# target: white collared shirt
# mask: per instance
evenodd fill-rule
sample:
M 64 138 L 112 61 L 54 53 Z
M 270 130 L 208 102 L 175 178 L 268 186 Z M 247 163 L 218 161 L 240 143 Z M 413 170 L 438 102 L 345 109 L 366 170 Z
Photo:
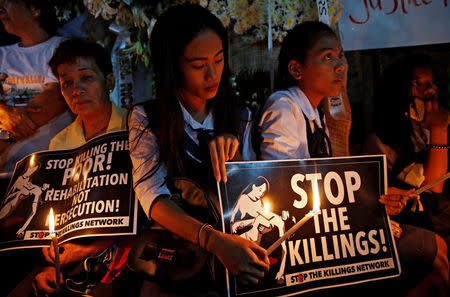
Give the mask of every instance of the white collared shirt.
M 184 107 L 180 102 L 181 109 L 183 114 L 184 122 L 184 130 L 193 141 L 199 146 L 198 133 L 195 131 L 201 129 L 207 130 L 211 130 L 211 132 L 214 128 L 213 117 L 211 110 L 208 113 L 206 117 L 202 123 L 197 122 L 191 115 Z M 187 151 L 188 155 L 192 158 L 201 163 L 201 160 L 200 160 L 191 154 L 191 152 Z
M 151 131 L 147 129 L 148 121 L 144 108 L 141 106 L 136 106 L 131 113 L 129 124 L 130 130 L 129 136 L 130 150 L 130 154 L 133 165 L 133 179 L 136 196 L 139 200 L 146 214 L 150 218 L 149 212 L 154 201 L 159 195 L 171 193 L 165 184 L 165 179 L 167 175 L 167 170 L 163 164 L 159 167 L 151 177 L 142 182 L 139 182 L 141 178 L 145 176 L 151 168 L 153 168 L 159 159 L 159 148 L 156 135 Z M 213 116 L 211 110 L 208 114 L 203 123 L 196 122 L 186 109 L 180 104 L 182 110 L 184 121 L 184 131 L 199 145 L 197 130 L 194 129 L 201 129 L 214 130 Z M 247 125 L 244 135 L 251 136 L 247 129 L 251 129 L 251 125 Z M 244 147 L 249 147 L 250 143 L 250 139 L 245 139 L 244 143 L 248 143 Z M 251 155 L 249 151 L 242 154 L 245 161 L 245 156 Z M 188 151 L 189 156 L 195 159 Z
M 266 160 L 299 159 L 310 158 L 308 146 L 307 131 L 306 127 L 307 123 L 303 114 L 311 121 L 315 121 L 318 126 L 323 129 L 318 109 L 314 109 L 309 100 L 299 87 L 292 87 L 287 90 L 279 91 L 272 94 L 267 100 L 265 104 L 259 126 L 260 131 L 263 139 L 261 145 L 261 159 Z M 324 131 L 329 135 L 327 127 Z

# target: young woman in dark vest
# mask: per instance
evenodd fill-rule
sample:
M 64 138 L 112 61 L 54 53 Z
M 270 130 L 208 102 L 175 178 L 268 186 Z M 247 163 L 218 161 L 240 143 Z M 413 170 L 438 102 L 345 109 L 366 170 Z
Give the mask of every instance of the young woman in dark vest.
M 218 258 L 227 269 L 245 283 L 257 283 L 259 279 L 269 267 L 269 261 L 265 250 L 254 243 L 239 236 L 226 234 L 213 228 L 205 222 L 190 215 L 171 198 L 173 191 L 173 179 L 181 176 L 190 178 L 209 192 L 216 188 L 216 181 L 226 181 L 224 162 L 232 159 L 238 150 L 246 160 L 251 154 L 248 137 L 237 138 L 239 129 L 248 135 L 247 123 L 241 124 L 237 115 L 236 101 L 231 92 L 229 80 L 227 33 L 220 21 L 207 10 L 197 5 L 187 4 L 170 8 L 159 17 L 151 36 L 152 63 L 156 90 L 155 100 L 134 109 L 130 118 L 130 151 L 134 169 L 133 175 L 136 194 L 149 219 L 182 238 L 195 244 Z M 153 281 L 146 282 L 141 292 L 147 296 L 160 295 L 205 296 L 217 290 L 213 282 L 205 281 L 205 274 L 175 285 L 171 283 L 166 286 L 163 282 Z
M 278 64 L 279 90 L 271 95 L 264 106 L 259 126 L 262 135 L 261 152 L 262 159 L 297 159 L 326 157 L 332 155 L 327 126 L 321 113 L 321 104 L 329 97 L 337 97 L 346 85 L 348 65 L 340 42 L 333 30 L 328 26 L 320 22 L 306 22 L 296 26 L 288 32 L 281 46 Z M 446 256 L 447 246 L 442 238 L 430 231 L 420 228 L 401 224 L 403 230 L 396 242 L 402 268 L 402 277 L 393 280 L 395 290 L 389 289 L 388 293 L 386 283 L 374 283 L 371 289 L 381 289 L 383 294 L 403 293 L 407 296 L 444 296 L 448 285 L 448 261 Z M 414 192 L 393 188 L 388 188 L 388 194 L 381 197 L 380 202 L 386 205 L 388 215 L 396 215 L 402 210 L 408 199 L 414 199 Z M 367 292 L 368 287 L 363 286 L 362 291 Z

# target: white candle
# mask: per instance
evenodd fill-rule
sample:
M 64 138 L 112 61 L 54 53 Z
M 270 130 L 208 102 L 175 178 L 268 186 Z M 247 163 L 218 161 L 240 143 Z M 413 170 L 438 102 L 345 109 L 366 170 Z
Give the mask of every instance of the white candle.
M 309 212 L 299 221 L 274 243 L 267 249 L 267 254 L 269 255 L 284 241 L 294 233 L 309 220 L 315 215 L 319 213 L 320 211 L 320 195 L 319 195 L 317 179 L 313 179 L 315 180 L 312 180 L 313 190 L 313 208 L 314 209 Z
M 447 173 L 437 179 L 422 187 L 415 191 L 415 194 L 420 194 L 425 191 L 429 189 L 435 185 L 446 180 L 446 179 L 450 178 L 450 172 L 448 173 Z
M 56 236 L 55 228 L 54 223 L 54 217 L 53 210 L 51 207 L 49 215 L 49 229 L 53 245 L 55 256 L 55 260 L 56 280 L 56 287 L 58 288 L 60 285 L 60 268 L 59 251 L 58 240 Z
M 424 186 L 423 186 L 415 191 L 415 194 L 419 195 L 420 194 L 426 191 L 435 185 L 446 180 L 446 179 L 450 178 L 450 173 L 447 173 L 437 179 Z M 412 205 L 411 209 L 414 213 L 416 210 L 418 204 L 419 206 L 419 211 L 423 211 L 423 206 L 421 202 L 420 201 L 420 197 L 418 197 L 418 199 L 413 201 L 413 205 Z
M 266 200 L 263 204 L 264 208 L 264 212 L 267 214 L 269 214 L 271 210 L 271 206 L 269 202 L 267 201 Z
M 270 255 L 280 244 L 294 233 L 310 219 L 316 214 L 320 211 L 310 211 L 299 221 L 292 227 L 281 237 L 273 244 L 267 249 L 267 254 Z

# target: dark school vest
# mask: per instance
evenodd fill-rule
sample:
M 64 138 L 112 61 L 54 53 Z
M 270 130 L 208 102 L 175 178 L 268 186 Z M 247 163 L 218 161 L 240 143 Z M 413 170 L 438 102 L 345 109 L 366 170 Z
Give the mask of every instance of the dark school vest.
M 315 121 L 310 120 L 303 112 L 303 114 L 306 124 L 307 140 L 309 153 L 311 158 L 323 158 L 332 156 L 332 152 L 331 143 L 329 138 L 325 131 L 325 127 L 324 118 L 323 112 L 319 108 L 319 112 L 321 124 L 323 128 L 320 128 Z M 311 124 L 314 128 L 314 132 L 312 131 Z

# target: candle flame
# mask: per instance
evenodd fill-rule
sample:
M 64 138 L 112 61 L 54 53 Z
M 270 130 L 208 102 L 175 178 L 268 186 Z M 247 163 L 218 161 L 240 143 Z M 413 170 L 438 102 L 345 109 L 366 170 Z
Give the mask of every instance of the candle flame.
M 51 207 L 49 215 L 49 231 L 51 236 L 55 236 L 55 232 L 54 219 L 53 209 Z
M 34 167 L 35 165 L 35 154 L 33 154 L 30 158 L 30 163 L 29 167 Z
M 317 179 L 314 179 L 312 184 L 313 188 L 313 212 L 318 212 L 320 209 L 320 197 L 318 187 L 318 183 Z
M 271 209 L 271 206 L 269 202 L 264 202 L 264 210 L 266 213 L 270 213 Z

